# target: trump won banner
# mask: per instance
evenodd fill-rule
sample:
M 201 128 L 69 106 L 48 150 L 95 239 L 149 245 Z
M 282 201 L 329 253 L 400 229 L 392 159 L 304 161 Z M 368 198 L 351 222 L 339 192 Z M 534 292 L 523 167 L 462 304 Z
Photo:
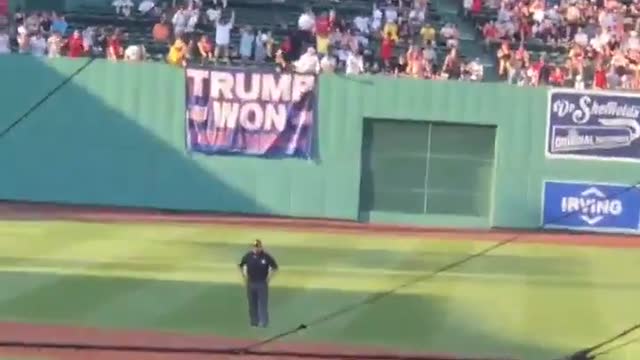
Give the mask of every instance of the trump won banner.
M 315 89 L 316 77 L 312 75 L 279 73 L 267 71 L 239 70 L 219 70 L 188 68 L 186 72 L 186 136 L 187 148 L 191 151 L 212 155 L 245 155 L 275 158 L 290 157 L 311 158 L 314 132 Z
M 549 106 L 547 120 L 547 143 L 546 155 L 550 158 L 567 158 L 601 160 L 640 161 L 640 95 L 629 93 L 602 93 L 583 91 L 557 89 L 550 91 Z

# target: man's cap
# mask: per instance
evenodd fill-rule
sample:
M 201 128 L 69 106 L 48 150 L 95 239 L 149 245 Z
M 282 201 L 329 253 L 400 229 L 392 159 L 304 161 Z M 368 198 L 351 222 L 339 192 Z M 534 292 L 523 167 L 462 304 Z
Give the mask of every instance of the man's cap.
M 262 247 L 262 241 L 258 239 L 255 239 L 253 243 L 253 247 Z

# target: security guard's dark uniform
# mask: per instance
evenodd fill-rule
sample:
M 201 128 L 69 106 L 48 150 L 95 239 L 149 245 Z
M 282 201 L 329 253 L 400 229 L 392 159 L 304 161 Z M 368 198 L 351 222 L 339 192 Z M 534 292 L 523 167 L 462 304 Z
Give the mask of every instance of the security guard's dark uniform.
M 273 257 L 262 249 L 262 245 L 260 240 L 256 240 L 253 249 L 243 256 L 239 264 L 241 271 L 245 269 L 250 321 L 251 326 L 267 327 L 269 322 L 268 307 L 268 279 L 270 271 L 274 271 L 278 269 L 278 265 Z

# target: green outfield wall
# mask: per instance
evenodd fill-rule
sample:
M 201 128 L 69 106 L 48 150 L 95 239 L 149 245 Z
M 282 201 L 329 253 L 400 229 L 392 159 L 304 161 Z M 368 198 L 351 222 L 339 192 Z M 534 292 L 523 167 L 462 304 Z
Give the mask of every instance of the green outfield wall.
M 546 89 L 526 89 L 497 84 L 474 84 L 374 77 L 351 78 L 324 75 L 319 82 L 317 157 L 314 161 L 192 155 L 186 152 L 184 135 L 185 91 L 183 70 L 160 64 L 114 64 L 98 59 L 46 100 L 0 140 L 0 199 L 146 207 L 179 210 L 192 210 L 405 223 L 437 226 L 498 227 L 533 227 L 538 225 L 543 178 L 622 183 L 631 183 L 640 176 L 640 171 L 627 163 L 544 159 L 544 146 L 547 97 Z M 0 129 L 4 129 L 88 61 L 67 59 L 43 60 L 15 55 L 0 57 L 3 79 L 0 89 L 1 108 Z

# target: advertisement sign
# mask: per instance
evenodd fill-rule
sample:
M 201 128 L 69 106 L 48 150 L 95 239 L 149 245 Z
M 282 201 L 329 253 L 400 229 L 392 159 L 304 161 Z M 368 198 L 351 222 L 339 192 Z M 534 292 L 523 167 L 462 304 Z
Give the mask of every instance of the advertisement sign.
M 546 154 L 548 158 L 565 158 L 630 161 L 640 161 L 640 94 L 624 93 L 603 93 L 571 90 L 556 89 L 550 90 L 549 99 L 549 107 L 547 117 L 547 131 Z
M 546 228 L 558 228 L 613 232 L 635 232 L 640 230 L 640 189 L 630 185 L 595 184 L 571 182 L 547 181 L 544 183 L 542 225 Z
M 292 157 L 311 158 L 314 131 L 315 89 L 316 76 L 301 74 L 286 74 L 269 71 L 244 70 L 217 70 L 189 68 L 186 71 L 186 138 L 187 148 L 191 151 L 207 154 L 240 155 L 262 156 L 271 158 Z

